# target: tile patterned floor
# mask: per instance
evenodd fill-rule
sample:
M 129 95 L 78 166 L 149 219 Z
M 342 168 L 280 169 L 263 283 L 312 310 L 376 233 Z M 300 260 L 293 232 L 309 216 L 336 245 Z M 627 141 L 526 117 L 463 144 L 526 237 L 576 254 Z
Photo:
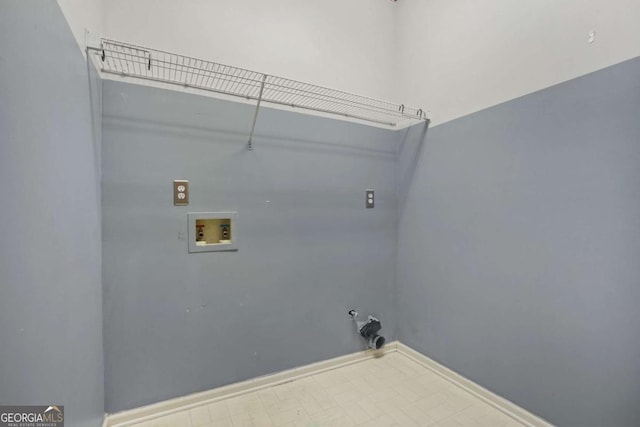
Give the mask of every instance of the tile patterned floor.
M 371 427 L 393 426 L 404 427 L 422 426 L 445 427 L 513 427 L 522 425 L 480 400 L 399 353 L 389 353 L 378 359 L 372 359 L 284 384 L 206 405 L 135 425 L 135 427 L 332 427 L 364 426 Z

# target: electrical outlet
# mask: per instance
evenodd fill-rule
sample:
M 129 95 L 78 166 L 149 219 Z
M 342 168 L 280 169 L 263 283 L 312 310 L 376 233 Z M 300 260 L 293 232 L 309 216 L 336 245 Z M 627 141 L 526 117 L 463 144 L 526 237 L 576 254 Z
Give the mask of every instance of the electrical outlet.
M 189 180 L 173 180 L 173 197 L 175 206 L 185 206 L 189 204 Z
M 366 191 L 365 189 L 366 195 L 366 208 L 374 208 L 375 204 L 374 195 L 374 190 L 372 189 L 367 189 Z

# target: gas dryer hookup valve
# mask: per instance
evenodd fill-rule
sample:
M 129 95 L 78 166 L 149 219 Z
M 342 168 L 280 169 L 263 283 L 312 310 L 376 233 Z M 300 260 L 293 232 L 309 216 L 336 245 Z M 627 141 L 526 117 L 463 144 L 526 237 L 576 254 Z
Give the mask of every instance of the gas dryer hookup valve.
M 377 333 L 381 330 L 381 325 L 380 320 L 370 315 L 369 314 L 367 321 L 357 321 L 358 311 L 351 309 L 348 313 L 351 318 L 356 322 L 356 330 L 367 342 L 369 348 L 377 350 L 383 347 L 385 343 L 385 338 Z

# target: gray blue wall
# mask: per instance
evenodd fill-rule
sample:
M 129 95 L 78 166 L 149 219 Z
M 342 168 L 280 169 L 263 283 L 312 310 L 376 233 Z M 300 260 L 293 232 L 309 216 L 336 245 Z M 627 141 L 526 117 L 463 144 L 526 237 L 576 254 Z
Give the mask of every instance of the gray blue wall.
M 0 182 L 2 186 L 2 200 L 0 204 L 0 405 L 64 404 L 67 426 L 100 426 L 103 414 L 103 377 L 102 354 L 99 137 L 100 126 L 99 95 L 100 85 L 94 70 L 90 71 L 55 0 L 0 1 Z
M 399 340 L 559 426 L 640 426 L 640 337 L 640 70 L 640 59 L 635 59 L 430 129 L 407 192 L 399 223 L 398 306 Z M 410 138 L 404 149 L 416 151 L 418 138 Z
M 104 287 L 106 408 L 112 412 L 191 393 L 357 351 L 364 347 L 346 311 L 351 307 L 380 316 L 387 339 L 395 339 L 395 270 L 397 245 L 396 186 L 396 134 L 388 130 L 266 108 L 260 112 L 253 152 L 245 149 L 254 110 L 253 106 L 188 94 L 111 81 L 104 81 L 103 164 L 103 279 Z M 238 211 L 239 252 L 187 253 L 187 212 Z M 191 203 L 189 207 L 173 207 L 172 180 L 190 179 Z M 376 208 L 365 210 L 365 191 L 368 187 L 376 190 Z

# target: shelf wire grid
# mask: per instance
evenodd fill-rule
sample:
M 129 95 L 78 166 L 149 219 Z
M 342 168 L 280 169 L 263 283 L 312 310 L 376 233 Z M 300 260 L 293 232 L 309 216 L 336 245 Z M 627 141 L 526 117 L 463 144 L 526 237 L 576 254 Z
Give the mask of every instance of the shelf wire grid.
M 101 39 L 101 47 L 93 49 L 99 57 L 102 72 L 137 78 L 204 90 L 242 98 L 343 116 L 391 126 L 395 126 L 406 120 L 429 120 L 423 110 L 325 87 L 218 63 L 108 39 Z

